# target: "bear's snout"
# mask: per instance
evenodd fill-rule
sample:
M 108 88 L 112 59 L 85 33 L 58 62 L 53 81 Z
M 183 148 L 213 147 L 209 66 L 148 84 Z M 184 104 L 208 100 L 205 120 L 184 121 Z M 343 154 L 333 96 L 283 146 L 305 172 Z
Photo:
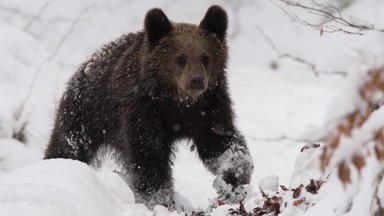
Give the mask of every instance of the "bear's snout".
M 190 96 L 195 99 L 200 95 L 207 89 L 208 85 L 208 78 L 204 73 L 198 72 L 199 73 L 195 72 L 188 75 L 186 74 L 184 82 L 184 87 L 182 87 L 186 93 Z
M 196 75 L 192 75 L 189 80 L 189 88 L 191 89 L 200 90 L 204 90 L 204 85 L 206 81 L 205 80 L 203 76 L 198 74 L 194 74 Z

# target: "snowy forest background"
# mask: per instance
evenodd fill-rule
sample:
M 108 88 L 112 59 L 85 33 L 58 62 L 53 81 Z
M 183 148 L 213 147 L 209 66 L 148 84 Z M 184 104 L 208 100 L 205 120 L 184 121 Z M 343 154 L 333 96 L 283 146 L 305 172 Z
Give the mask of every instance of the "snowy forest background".
M 346 215 L 351 216 L 384 215 L 384 106 L 384 0 L 258 0 L 186 1 L 164 0 L 150 1 L 128 0 L 0 0 L 0 215 L 186 215 L 312 215 Z M 239 128 L 244 134 L 254 160 L 255 168 L 247 199 L 238 205 L 214 205 L 215 192 L 212 186 L 213 176 L 205 170 L 188 143 L 180 143 L 175 163 L 174 175 L 177 197 L 178 211 L 170 211 L 159 205 L 152 212 L 142 205 L 135 204 L 132 193 L 119 176 L 112 172 L 113 161 L 96 171 L 79 162 L 64 160 L 41 161 L 53 123 L 55 110 L 68 80 L 80 64 L 98 48 L 125 33 L 141 31 L 146 11 L 154 7 L 161 7 L 170 19 L 176 22 L 199 23 L 211 4 L 219 4 L 227 10 L 230 19 L 229 42 L 230 50 L 229 81 Z

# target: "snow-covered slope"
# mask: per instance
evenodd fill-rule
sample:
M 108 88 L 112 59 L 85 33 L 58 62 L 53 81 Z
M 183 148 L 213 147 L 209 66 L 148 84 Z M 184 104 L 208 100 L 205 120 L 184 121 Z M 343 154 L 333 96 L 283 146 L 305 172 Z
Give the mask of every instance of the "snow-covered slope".
M 59 79 L 64 76 L 60 72 L 60 68 L 54 63 L 49 60 L 49 53 L 30 35 L 18 28 L 4 23 L 0 23 L 0 56 L 1 60 L 0 67 L 0 98 L 1 102 L 0 111 L 0 153 L 2 160 L 1 164 L 1 169 L 5 171 L 19 167 L 19 165 L 29 163 L 41 157 L 43 151 L 49 135 L 54 116 L 55 102 L 61 93 L 65 83 Z M 13 160 L 15 163 L 8 162 Z
M 121 178 L 111 172 L 109 174 L 101 173 L 98 175 L 87 165 L 78 161 L 58 159 L 58 160 L 41 161 L 6 174 L 0 177 L 0 209 L 1 215 L 69 215 L 92 215 L 96 216 L 113 215 L 121 214 L 124 210 L 124 204 L 134 204 L 133 194 Z
M 317 17 L 298 8 L 289 7 L 277 0 L 259 1 L 184 1 L 162 0 L 158 1 L 54 0 L 0 0 L 0 215 L 177 215 L 158 205 L 152 213 L 142 205 L 134 204 L 131 191 L 116 174 L 106 170 L 96 172 L 80 162 L 64 160 L 40 161 L 52 127 L 56 105 L 64 90 L 67 80 L 83 60 L 104 43 L 114 39 L 124 33 L 142 30 L 144 16 L 147 10 L 154 7 L 161 7 L 171 20 L 199 23 L 208 7 L 213 4 L 219 4 L 227 9 L 230 20 L 230 64 L 229 68 L 230 90 L 233 97 L 239 127 L 244 133 L 254 160 L 255 170 L 250 187 L 253 192 L 245 203 L 245 209 L 251 213 L 255 207 L 262 207 L 268 197 L 276 196 L 280 197 L 282 215 L 370 215 L 374 206 L 372 199 L 372 183 L 375 177 L 373 173 L 384 166 L 372 158 L 368 159 L 360 175 L 347 188 L 342 185 L 335 170 L 328 176 L 320 172 L 319 156 L 324 146 L 310 148 L 301 152 L 303 146 L 323 135 L 331 123 L 354 109 L 358 102 L 357 89 L 365 79 L 367 70 L 384 65 L 384 34 L 377 31 L 365 31 L 363 35 L 339 33 L 323 33 L 294 21 L 287 14 L 295 14 L 304 19 L 319 21 Z M 174 176 L 180 215 L 184 215 L 180 206 L 187 212 L 208 210 L 216 195 L 212 185 L 214 177 L 202 165 L 188 143 L 181 142 L 176 156 Z M 356 0 L 344 13 L 373 24 L 378 28 L 384 28 L 384 2 L 380 0 Z M 293 189 L 310 184 L 311 177 L 325 180 L 318 193 L 312 194 L 303 188 L 300 197 L 293 198 Z M 349 75 L 343 76 L 336 74 L 315 74 L 311 67 L 288 58 L 284 54 L 303 59 L 315 65 L 318 72 L 342 71 Z M 239 207 L 224 205 L 213 210 L 211 215 L 227 215 L 229 209 Z M 285 185 L 289 191 L 283 190 L 277 185 Z M 384 194 L 382 185 L 377 194 Z M 377 111 L 376 116 L 380 116 L 382 109 Z M 297 203 L 304 196 L 305 202 Z M 331 0 L 324 0 L 320 2 L 335 2 Z M 264 194 L 258 189 L 263 188 Z

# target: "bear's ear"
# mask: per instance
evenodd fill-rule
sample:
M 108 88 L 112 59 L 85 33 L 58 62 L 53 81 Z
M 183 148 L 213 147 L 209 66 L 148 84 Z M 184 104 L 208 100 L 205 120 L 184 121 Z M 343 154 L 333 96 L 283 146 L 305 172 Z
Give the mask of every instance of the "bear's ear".
M 199 26 L 199 27 L 215 34 L 216 34 L 219 39 L 224 40 L 226 36 L 226 33 L 228 25 L 228 21 L 227 14 L 223 8 L 219 6 L 215 5 L 209 8 Z
M 162 10 L 157 8 L 156 8 L 149 10 L 145 18 L 145 31 L 147 35 L 149 41 L 151 45 L 157 45 L 161 38 L 162 38 L 172 30 L 172 24 Z

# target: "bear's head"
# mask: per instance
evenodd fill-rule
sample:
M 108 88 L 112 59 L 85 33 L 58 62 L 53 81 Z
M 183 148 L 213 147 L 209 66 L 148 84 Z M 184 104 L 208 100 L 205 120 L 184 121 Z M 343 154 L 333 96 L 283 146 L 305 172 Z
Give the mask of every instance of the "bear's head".
M 167 17 L 161 9 L 153 9 L 148 12 L 145 19 L 145 31 L 147 47 L 147 52 L 144 56 L 143 67 L 156 74 L 157 83 L 161 85 L 165 89 L 172 89 L 178 91 L 178 98 L 182 100 L 187 99 L 195 100 L 209 90 L 221 85 L 226 85 L 226 79 L 225 70 L 227 62 L 227 49 L 226 36 L 228 21 L 226 12 L 219 6 L 211 6 L 206 13 L 199 25 L 195 25 L 182 23 L 171 23 Z

